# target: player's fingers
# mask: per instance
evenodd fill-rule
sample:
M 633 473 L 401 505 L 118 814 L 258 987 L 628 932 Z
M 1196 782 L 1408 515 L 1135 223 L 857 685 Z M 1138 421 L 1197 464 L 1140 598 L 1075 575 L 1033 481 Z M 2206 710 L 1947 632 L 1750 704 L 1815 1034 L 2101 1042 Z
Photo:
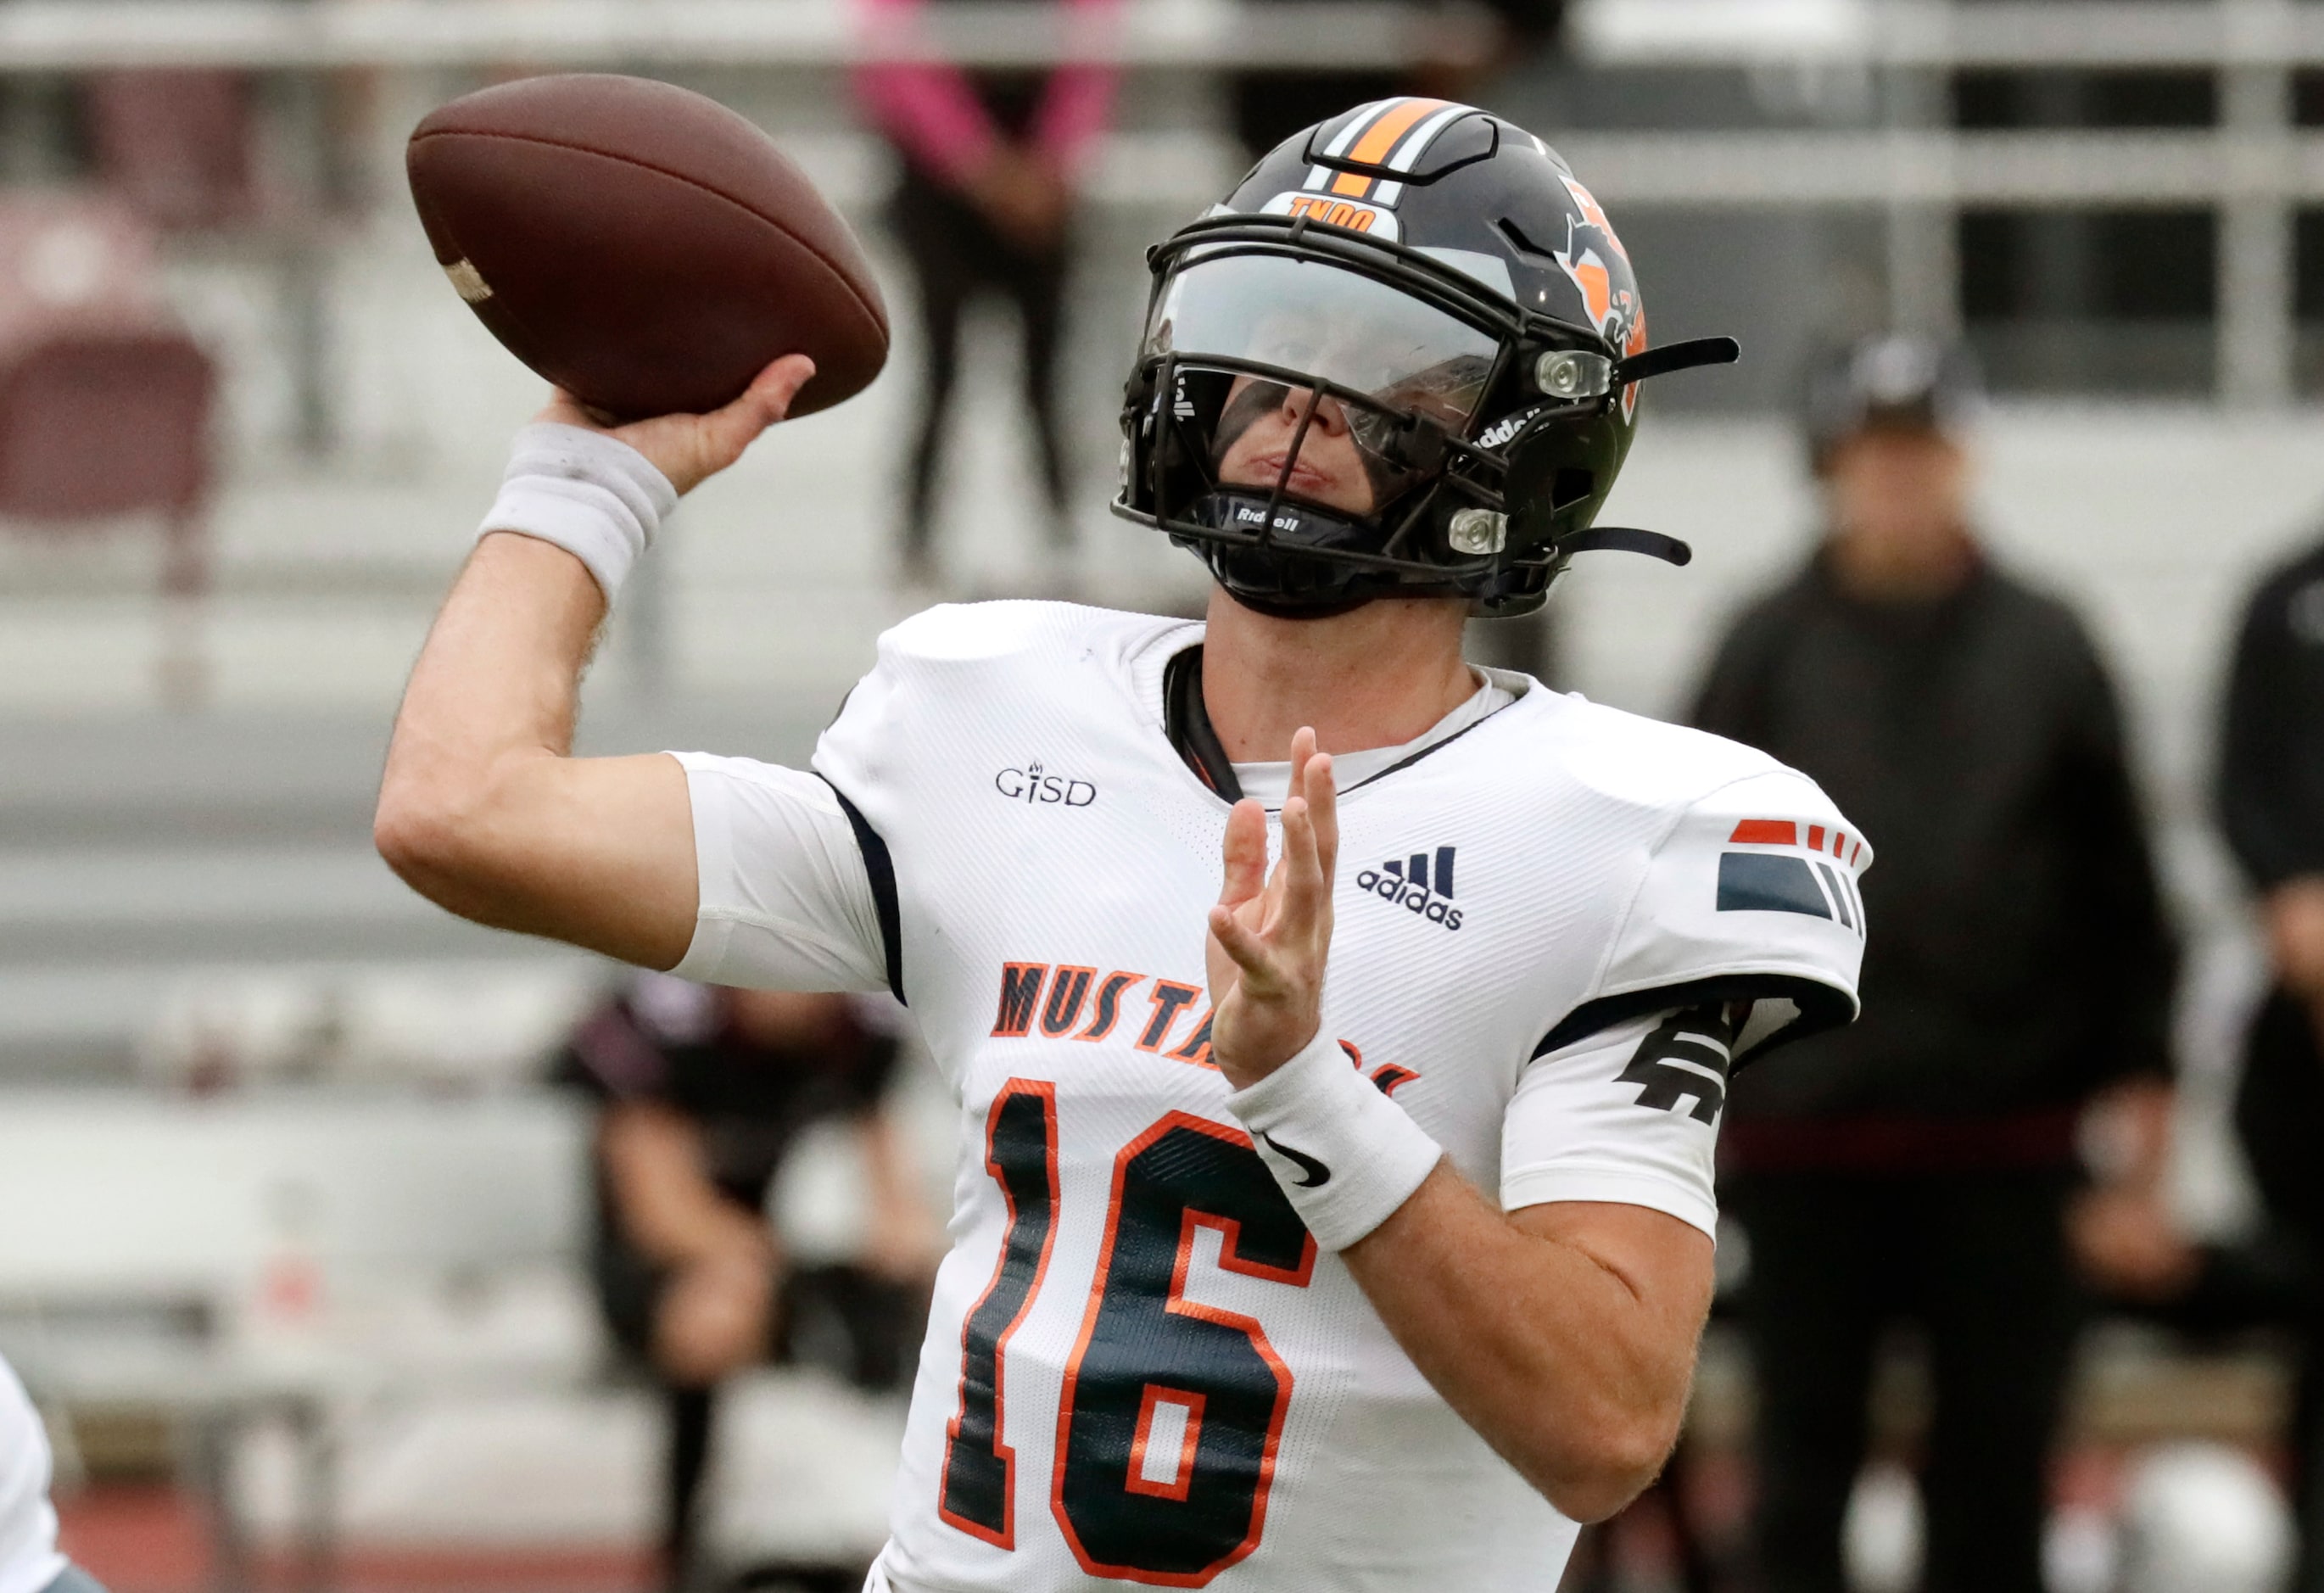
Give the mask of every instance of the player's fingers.
M 1317 834 L 1310 805 L 1304 797 L 1292 796 L 1283 809 L 1283 852 L 1279 871 L 1284 882 L 1281 929 L 1288 935 L 1305 936 L 1312 930 L 1327 898 L 1325 881 L 1317 849 Z
M 1209 911 L 1208 925 L 1212 935 L 1241 973 L 1246 990 L 1256 995 L 1268 992 L 1278 981 L 1272 956 L 1265 942 L 1225 905 L 1214 905 Z
M 1292 791 L 1306 802 L 1315 826 L 1318 850 L 1327 882 L 1335 861 L 1338 836 L 1335 783 L 1330 756 L 1322 752 L 1313 728 L 1304 727 L 1295 734 L 1292 750 Z
M 763 418 L 761 429 L 786 419 L 800 390 L 817 372 L 813 360 L 805 355 L 793 354 L 778 358 L 761 372 L 740 401 L 755 403 Z
M 702 418 L 713 452 L 725 463 L 732 463 L 761 433 L 785 418 L 799 390 L 814 376 L 816 368 L 812 360 L 801 354 L 779 357 L 761 371 L 743 394 L 724 408 Z
M 1331 756 L 1320 752 L 1310 758 L 1303 770 L 1303 792 L 1310 812 L 1326 896 L 1335 876 L 1339 835 L 1336 806 L 1336 778 Z
M 1259 802 L 1247 798 L 1236 803 L 1229 814 L 1222 847 L 1222 887 L 1220 901 L 1231 907 L 1248 901 L 1266 889 L 1267 841 L 1265 814 Z

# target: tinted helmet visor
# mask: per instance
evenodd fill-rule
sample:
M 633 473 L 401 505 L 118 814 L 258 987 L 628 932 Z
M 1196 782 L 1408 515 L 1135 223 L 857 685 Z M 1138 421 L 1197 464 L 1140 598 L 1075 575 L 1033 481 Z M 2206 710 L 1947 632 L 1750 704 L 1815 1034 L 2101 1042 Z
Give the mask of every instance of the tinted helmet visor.
M 1442 451 L 1414 446 L 1416 422 L 1440 435 L 1465 436 L 1483 401 L 1500 346 L 1495 335 L 1376 279 L 1324 261 L 1267 253 L 1213 253 L 1193 256 L 1173 272 L 1155 303 L 1141 355 L 1147 361 L 1170 361 L 1178 377 L 1172 410 L 1188 449 L 1218 488 L 1259 493 L 1363 520 L 1378 515 L 1442 465 Z

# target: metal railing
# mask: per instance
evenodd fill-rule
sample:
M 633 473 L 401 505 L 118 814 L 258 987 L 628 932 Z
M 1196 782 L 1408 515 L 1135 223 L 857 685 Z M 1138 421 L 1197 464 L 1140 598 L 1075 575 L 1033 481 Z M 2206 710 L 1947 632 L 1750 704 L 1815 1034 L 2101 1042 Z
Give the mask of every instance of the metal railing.
M 503 60 L 714 62 L 735 65 L 841 65 L 862 60 L 934 57 L 982 66 L 1027 66 L 1095 57 L 1138 68 L 1338 67 L 1480 59 L 1494 36 L 1479 14 L 1381 0 L 1300 0 L 1251 5 L 1230 0 L 1132 0 L 1112 23 L 1060 27 L 1051 8 L 991 0 L 933 8 L 909 27 L 864 30 L 842 0 L 6 0 L 0 4 L 0 70 L 175 64 L 340 67 L 479 63 Z M 1572 8 L 1571 43 L 1582 61 L 1602 67 L 2024 68 L 2278 69 L 2324 64 L 2324 7 L 2282 0 L 2075 0 L 1984 4 L 1954 0 L 1581 0 Z
M 1560 134 L 1558 143 L 1609 202 L 1682 208 L 1842 208 L 1886 215 L 1889 314 L 1896 323 L 1950 329 L 1960 315 L 1956 219 L 1964 207 L 2217 209 L 2217 390 L 2232 403 L 2279 406 L 2292 398 L 2294 217 L 2301 205 L 2324 203 L 2324 136 L 2294 124 L 2292 72 L 2324 64 L 2324 6 L 2287 0 L 2054 0 L 2049 4 L 1912 0 L 1579 0 L 1571 9 L 1570 50 L 1586 69 L 1731 69 L 1854 75 L 1885 110 L 1868 124 L 1790 130 Z M 298 69 L 524 62 L 542 67 L 725 65 L 835 69 L 866 60 L 941 58 L 979 66 L 1024 66 L 1098 57 L 1136 70 L 1323 69 L 1486 60 L 1493 34 L 1480 15 L 1370 0 L 1240 5 L 1231 0 L 1133 0 L 1100 27 L 1059 27 L 1055 9 L 982 0 L 929 8 L 910 30 L 866 31 L 844 0 L 0 0 L 0 71 L 197 63 Z M 1959 69 L 2044 69 L 2215 70 L 2221 87 L 2217 126 L 2186 131 L 1958 131 L 1944 124 L 1943 74 Z

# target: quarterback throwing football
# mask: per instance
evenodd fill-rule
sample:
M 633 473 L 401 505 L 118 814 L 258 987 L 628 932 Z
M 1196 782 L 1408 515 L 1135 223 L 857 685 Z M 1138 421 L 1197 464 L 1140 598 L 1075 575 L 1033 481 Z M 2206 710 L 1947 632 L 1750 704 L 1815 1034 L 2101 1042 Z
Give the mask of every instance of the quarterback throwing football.
M 583 760 L 568 756 L 576 680 L 608 603 L 675 501 L 780 418 L 811 366 L 779 359 L 728 410 L 600 430 L 561 398 L 520 437 L 505 484 L 409 685 L 381 796 L 378 843 L 402 877 L 452 911 L 722 985 L 892 991 L 908 1003 L 960 1104 L 955 1207 L 913 1399 L 890 1540 L 870 1585 L 900 1593 L 1041 1593 L 1126 1583 L 1283 1590 L 1554 1588 L 1580 1523 L 1610 1515 L 1655 1475 L 1675 1435 L 1712 1284 L 1712 1150 L 1729 1066 L 1775 1036 L 1853 1016 L 1868 847 L 1812 783 L 1758 753 L 1463 663 L 1463 619 L 1529 611 L 1579 548 L 1676 547 L 1646 533 L 1591 529 L 1632 437 L 1637 379 L 1732 348 L 1648 350 L 1637 281 L 1604 212 L 1539 139 L 1470 106 L 1405 97 L 1362 106 L 1285 143 L 1228 199 L 1155 251 L 1153 303 L 1125 405 L 1122 512 L 1198 553 L 1215 579 L 1205 625 L 1039 602 L 937 607 L 893 629 L 804 772 L 700 753 Z

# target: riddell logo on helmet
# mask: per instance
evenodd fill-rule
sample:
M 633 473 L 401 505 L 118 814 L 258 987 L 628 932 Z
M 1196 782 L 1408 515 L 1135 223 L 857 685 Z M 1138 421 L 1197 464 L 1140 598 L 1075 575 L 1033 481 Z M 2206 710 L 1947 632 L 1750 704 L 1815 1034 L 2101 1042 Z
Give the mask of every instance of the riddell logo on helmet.
M 1320 192 L 1289 191 L 1278 194 L 1262 207 L 1261 214 L 1306 217 L 1315 222 L 1357 232 L 1392 242 L 1399 240 L 1400 231 L 1396 216 L 1383 208 Z
M 1265 506 L 1238 503 L 1231 508 L 1231 517 L 1238 525 L 1258 527 L 1268 523 Z M 1305 522 L 1300 515 L 1292 511 L 1279 510 L 1273 518 L 1272 529 L 1277 531 L 1296 531 L 1301 529 Z
M 1535 405 L 1516 412 L 1497 422 L 1478 437 L 1476 445 L 1486 449 L 1497 449 L 1513 441 L 1547 405 Z

